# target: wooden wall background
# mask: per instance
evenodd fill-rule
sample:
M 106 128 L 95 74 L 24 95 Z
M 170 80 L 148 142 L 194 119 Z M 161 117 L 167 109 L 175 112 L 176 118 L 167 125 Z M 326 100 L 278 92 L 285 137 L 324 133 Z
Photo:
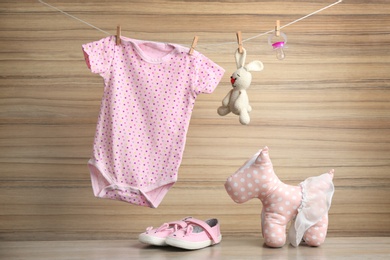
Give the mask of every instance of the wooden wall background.
M 262 146 L 269 145 L 277 174 L 288 184 L 297 184 L 307 177 L 318 175 L 334 167 L 336 191 L 330 213 L 329 236 L 390 236 L 390 2 L 385 0 L 350 0 L 282 30 L 288 35 L 288 48 L 285 61 L 278 61 L 267 44 L 267 35 L 244 44 L 249 54 L 247 60 L 261 59 L 266 67 L 263 72 L 255 73 L 249 94 L 253 108 L 251 125 L 245 127 L 240 125 L 236 116 L 219 117 L 215 112 L 221 100 L 230 88 L 229 78 L 235 67 L 233 54 L 237 46 L 233 44 L 214 47 L 198 47 L 200 51 L 227 70 L 222 82 L 213 94 L 199 96 L 194 109 L 178 183 L 170 191 L 158 209 L 143 208 L 119 202 L 94 198 L 86 164 L 90 155 L 102 90 L 102 80 L 86 68 L 80 45 L 107 36 L 36 1 L 13 1 L 1 0 L 0 6 L 0 240 L 122 239 L 134 238 L 147 227 L 190 215 L 203 219 L 216 216 L 220 221 L 224 235 L 250 233 L 260 237 L 260 202 L 254 200 L 238 206 L 229 198 L 223 187 L 225 179 Z M 200 35 L 199 45 L 236 41 L 235 32 L 241 29 L 244 39 L 274 28 L 275 20 L 280 19 L 283 25 L 329 4 L 334 1 L 283 0 L 247 1 L 186 1 L 182 0 L 108 1 L 99 0 L 75 1 L 47 0 L 53 5 L 114 35 L 117 24 L 122 24 L 123 36 L 190 45 L 194 35 Z

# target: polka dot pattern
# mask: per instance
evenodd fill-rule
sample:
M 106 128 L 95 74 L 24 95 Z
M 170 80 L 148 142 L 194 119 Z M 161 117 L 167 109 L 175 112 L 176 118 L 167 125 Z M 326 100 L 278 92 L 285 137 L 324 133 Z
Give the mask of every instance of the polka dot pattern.
M 267 147 L 265 147 L 234 174 L 228 178 L 225 184 L 225 188 L 232 199 L 237 203 L 243 203 L 251 199 L 256 198 L 260 199 L 263 205 L 262 212 L 262 232 L 266 244 L 271 247 L 280 247 L 284 245 L 286 241 L 286 225 L 296 217 L 302 206 L 303 195 L 301 186 L 295 186 L 284 184 L 276 175 L 274 171 Z M 304 236 L 314 243 L 309 244 L 317 246 L 323 242 L 326 236 L 327 224 L 327 213 L 317 224 L 307 230 L 311 235 Z
M 306 233 L 304 235 L 303 239 L 306 243 L 307 244 L 311 246 L 319 246 L 324 243 L 327 234 L 328 224 L 328 216 L 329 215 L 325 214 L 318 223 L 317 223 L 308 229 Z
M 100 74 L 103 78 L 105 84 L 94 142 L 93 156 L 89 163 L 96 169 L 91 172 L 93 187 L 99 197 L 125 201 L 133 204 L 152 207 L 157 207 L 170 187 L 177 181 L 177 173 L 180 165 L 185 144 L 187 131 L 196 97 L 201 93 L 210 93 L 215 89 L 224 73 L 223 69 L 201 54 L 197 52 L 193 55 L 188 55 L 188 49 L 178 45 L 136 40 L 123 37 L 121 45 L 115 45 L 115 37 L 111 36 L 98 41 L 83 45 L 83 49 L 86 54 L 88 64 L 92 72 Z M 103 176 L 106 182 L 97 182 L 98 175 Z

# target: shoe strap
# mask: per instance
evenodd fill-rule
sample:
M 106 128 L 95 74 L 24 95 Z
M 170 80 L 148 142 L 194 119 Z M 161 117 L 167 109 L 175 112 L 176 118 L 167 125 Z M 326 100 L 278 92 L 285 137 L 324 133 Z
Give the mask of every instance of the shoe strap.
M 189 224 L 195 224 L 203 228 L 203 230 L 207 232 L 207 233 L 212 239 L 215 243 L 218 243 L 218 239 L 217 234 L 215 234 L 210 226 L 204 221 L 199 220 L 192 218 L 191 219 L 187 219 L 186 222 Z
M 177 225 L 182 228 L 184 228 L 188 225 L 186 221 L 181 220 L 179 221 L 174 221 L 166 223 L 169 225 L 167 226 L 172 226 Z
M 156 232 L 160 232 L 166 230 L 166 229 L 174 227 L 175 231 L 177 230 L 177 227 L 179 227 L 179 229 L 187 227 L 188 223 L 183 220 L 178 220 L 180 221 L 174 221 L 166 223 L 165 223 L 156 229 Z M 152 229 L 152 227 L 149 227 L 147 230 L 147 231 Z

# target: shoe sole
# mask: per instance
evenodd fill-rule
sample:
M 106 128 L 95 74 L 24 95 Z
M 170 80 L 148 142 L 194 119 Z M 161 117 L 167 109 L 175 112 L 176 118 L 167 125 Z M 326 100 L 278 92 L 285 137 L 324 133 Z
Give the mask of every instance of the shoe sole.
M 158 246 L 167 246 L 165 238 L 156 237 L 144 234 L 140 234 L 139 237 L 139 241 L 146 244 Z
M 172 246 L 184 249 L 193 250 L 204 248 L 206 247 L 220 243 L 220 242 L 222 238 L 221 234 L 218 238 L 218 242 L 216 243 L 215 243 L 211 240 L 196 242 L 191 242 L 177 239 L 170 237 L 168 237 L 165 241 L 166 244 Z

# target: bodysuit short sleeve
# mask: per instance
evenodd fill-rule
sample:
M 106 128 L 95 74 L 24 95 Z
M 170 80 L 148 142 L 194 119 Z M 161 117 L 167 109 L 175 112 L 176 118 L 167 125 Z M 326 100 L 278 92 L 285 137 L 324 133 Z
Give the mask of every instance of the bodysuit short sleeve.
M 115 36 L 110 36 L 97 41 L 96 41 L 82 45 L 83 50 L 86 63 L 91 72 L 98 74 L 103 74 L 108 71 L 111 65 L 114 56 L 115 40 Z
M 225 70 L 221 67 L 205 56 L 199 53 L 197 57 L 195 62 L 196 70 L 196 77 L 194 89 L 197 94 L 203 93 L 207 94 L 212 93 L 219 83 L 221 79 L 224 74 Z

